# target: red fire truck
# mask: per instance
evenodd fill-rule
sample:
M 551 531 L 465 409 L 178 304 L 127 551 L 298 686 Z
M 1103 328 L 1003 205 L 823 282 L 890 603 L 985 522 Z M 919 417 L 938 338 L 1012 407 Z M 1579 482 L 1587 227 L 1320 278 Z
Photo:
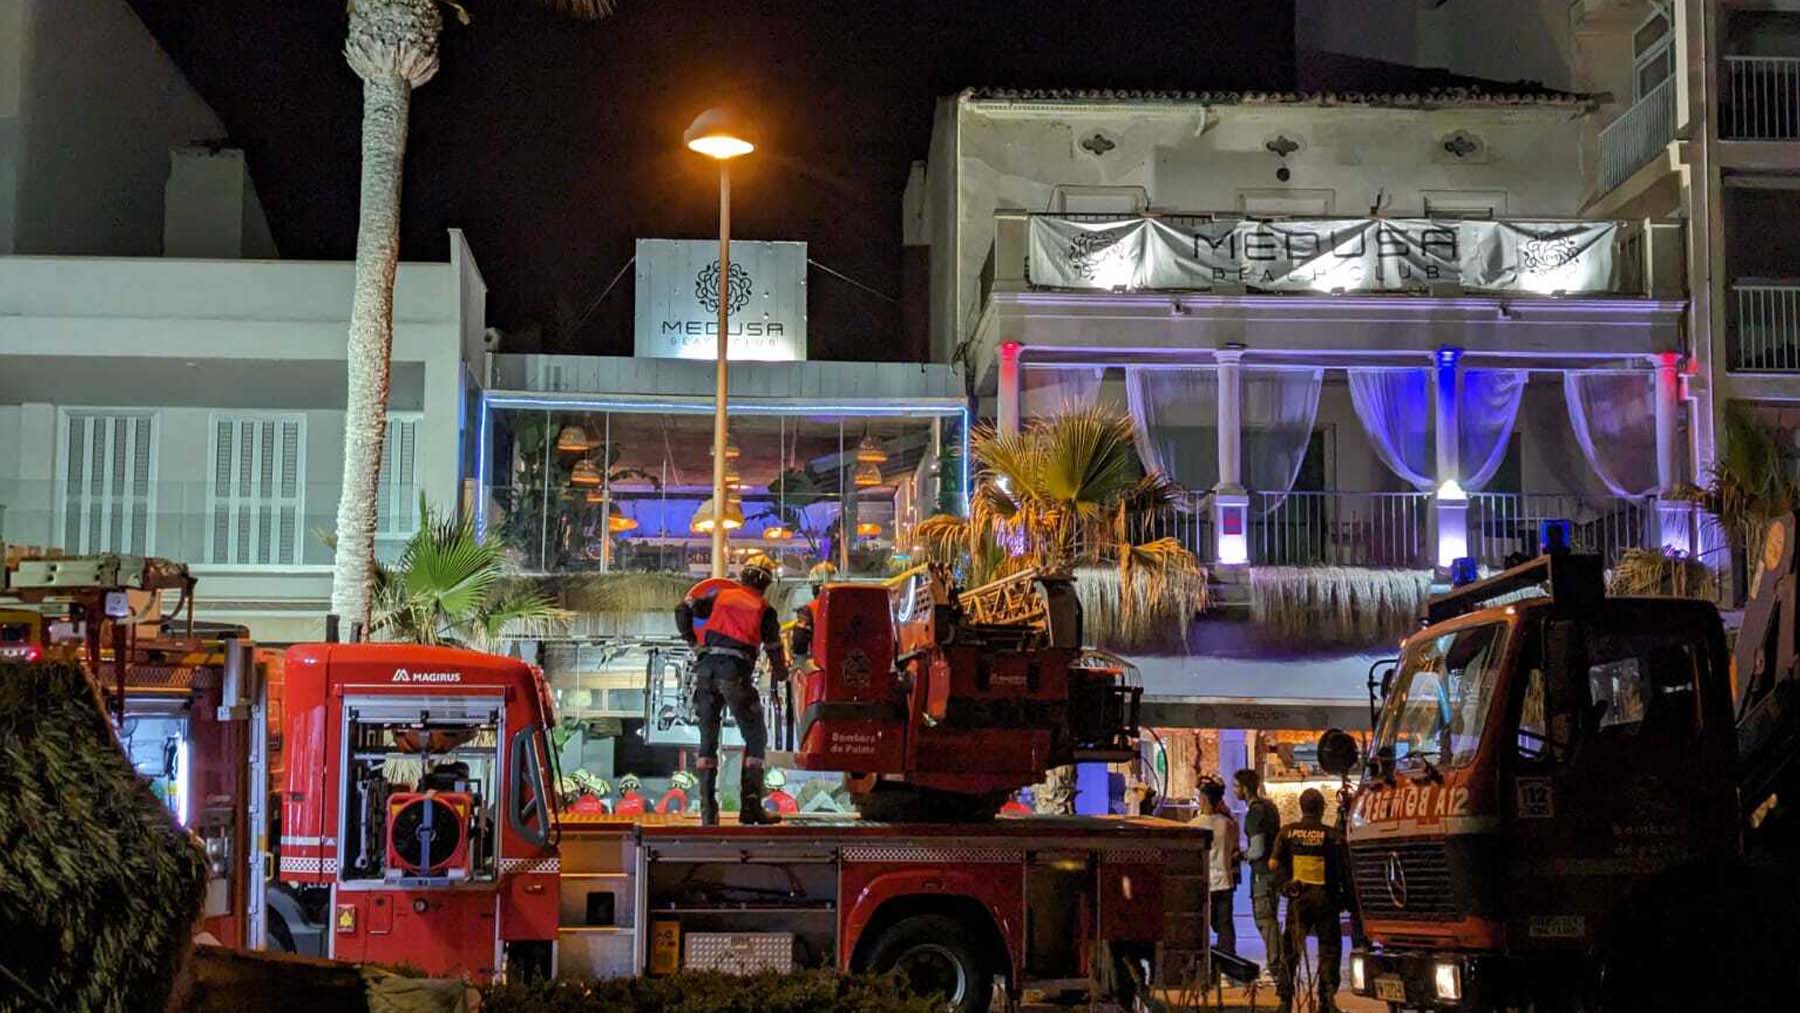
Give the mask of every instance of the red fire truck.
M 327 956 L 343 960 L 409 964 L 432 974 L 467 975 L 481 981 L 511 969 L 550 968 L 557 925 L 558 863 L 550 755 L 546 735 L 551 710 L 541 673 L 518 660 L 450 648 L 363 643 L 302 645 L 289 649 L 286 662 L 287 776 L 280 849 L 280 877 L 297 888 L 328 891 Z

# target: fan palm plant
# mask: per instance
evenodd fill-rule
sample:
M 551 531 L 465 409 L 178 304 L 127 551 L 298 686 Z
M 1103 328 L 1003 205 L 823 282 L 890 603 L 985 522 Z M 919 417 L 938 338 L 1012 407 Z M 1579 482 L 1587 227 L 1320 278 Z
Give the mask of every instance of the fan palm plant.
M 347 0 L 346 60 L 364 83 L 360 214 L 347 353 L 347 388 L 343 480 L 335 527 L 336 546 L 331 601 L 332 612 L 351 625 L 368 621 L 375 574 L 374 549 L 380 469 L 390 385 L 393 288 L 397 266 L 402 169 L 411 92 L 436 75 L 442 17 L 439 0 Z M 578 19 L 596 20 L 611 12 L 614 0 L 531 0 L 537 5 Z M 465 11 L 451 3 L 461 20 L 468 20 Z
M 979 468 L 967 518 L 941 514 L 920 523 L 917 532 L 930 560 L 957 565 L 971 582 L 980 583 L 1027 569 L 1063 574 L 1094 567 L 1116 567 L 1119 577 L 1121 636 L 1129 641 L 1173 621 L 1181 624 L 1205 606 L 1207 574 L 1191 553 L 1170 537 L 1137 544 L 1132 537 L 1140 519 L 1175 503 L 1179 489 L 1159 472 L 1143 473 L 1136 457 L 1131 420 L 1100 407 L 1088 407 L 1034 420 L 1016 434 L 1002 434 L 986 427 L 975 433 L 971 449 Z
M 420 515 L 423 521 L 394 567 L 375 564 L 371 635 L 377 639 L 493 649 L 503 634 L 541 635 L 559 626 L 569 615 L 547 596 L 508 574 L 504 545 L 496 539 L 478 540 L 470 521 L 437 515 L 421 497 Z

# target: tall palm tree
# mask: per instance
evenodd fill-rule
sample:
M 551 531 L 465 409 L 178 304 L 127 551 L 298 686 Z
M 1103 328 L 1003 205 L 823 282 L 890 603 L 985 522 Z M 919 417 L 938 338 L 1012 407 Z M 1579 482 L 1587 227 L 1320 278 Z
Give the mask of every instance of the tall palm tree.
M 438 0 L 347 0 L 348 22 L 344 56 L 364 84 L 360 215 L 347 354 L 346 431 L 342 488 L 335 527 L 336 546 L 330 610 L 347 623 L 368 626 L 374 570 L 374 548 L 380 468 L 390 385 L 393 288 L 397 264 L 402 170 L 411 93 L 436 75 L 442 16 Z M 596 20 L 613 11 L 613 0 L 532 0 L 537 5 L 578 19 Z M 450 4 L 465 22 L 467 14 Z

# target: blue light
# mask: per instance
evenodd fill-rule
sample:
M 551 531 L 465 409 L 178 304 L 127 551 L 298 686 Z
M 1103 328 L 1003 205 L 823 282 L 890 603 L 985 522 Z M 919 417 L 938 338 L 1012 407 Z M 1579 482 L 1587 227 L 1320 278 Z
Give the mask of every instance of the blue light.
M 1463 353 L 1462 349 L 1450 346 L 1439 347 L 1435 354 L 1438 365 L 1444 367 L 1454 367 Z
M 1451 583 L 1453 587 L 1460 587 L 1474 582 L 1479 579 L 1479 571 L 1477 561 L 1470 557 L 1460 557 L 1453 561 L 1450 570 Z
M 1545 519 L 1540 522 L 1539 535 L 1540 552 L 1547 554 L 1569 552 L 1572 547 L 1572 522 L 1567 519 Z

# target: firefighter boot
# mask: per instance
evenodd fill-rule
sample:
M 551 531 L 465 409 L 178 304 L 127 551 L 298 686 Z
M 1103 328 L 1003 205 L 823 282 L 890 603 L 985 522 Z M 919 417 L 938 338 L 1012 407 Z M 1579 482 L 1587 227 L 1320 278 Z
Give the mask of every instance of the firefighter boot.
M 719 811 L 716 793 L 717 767 L 700 767 L 698 775 L 698 785 L 701 825 L 709 827 L 717 826 L 719 821 Z
M 744 766 L 742 774 L 742 801 L 739 813 L 739 822 L 744 825 L 768 825 L 781 823 L 780 815 L 765 810 L 762 798 L 764 768 L 759 764 Z

